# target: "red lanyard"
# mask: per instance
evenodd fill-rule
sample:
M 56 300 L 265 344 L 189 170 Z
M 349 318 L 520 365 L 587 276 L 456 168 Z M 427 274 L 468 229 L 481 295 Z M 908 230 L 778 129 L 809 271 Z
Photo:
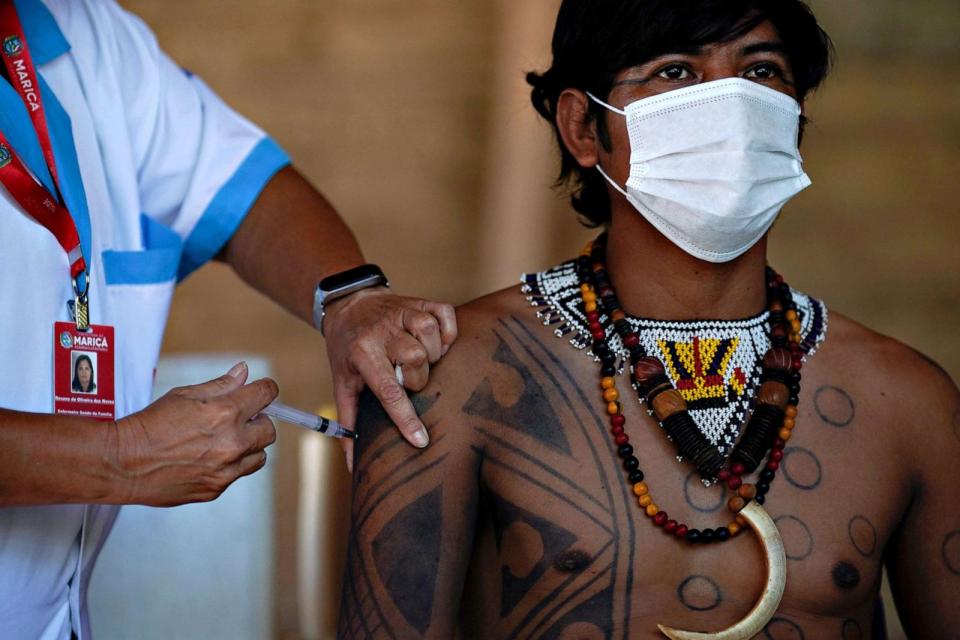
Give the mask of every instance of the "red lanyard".
M 86 293 L 77 292 L 79 276 L 88 270 L 81 250 L 78 230 L 67 208 L 36 179 L 17 155 L 5 136 L 0 131 L 0 181 L 15 200 L 37 221 L 54 235 L 68 256 L 71 277 L 77 294 L 77 325 L 81 325 L 79 302 L 86 303 Z M 47 124 L 37 73 L 31 57 L 22 25 L 12 0 L 0 0 L 0 52 L 11 83 L 23 101 L 31 117 L 46 163 L 59 196 L 60 190 L 53 148 Z

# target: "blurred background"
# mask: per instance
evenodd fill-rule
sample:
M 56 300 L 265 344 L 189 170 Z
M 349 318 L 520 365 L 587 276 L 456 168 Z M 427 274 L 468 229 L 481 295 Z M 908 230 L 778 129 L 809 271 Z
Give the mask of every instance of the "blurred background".
M 370 261 L 380 264 L 400 292 L 460 303 L 486 291 L 512 285 L 522 271 L 535 271 L 573 255 L 593 233 L 579 226 L 565 199 L 551 191 L 558 166 L 549 127 L 533 116 L 522 74 L 549 66 L 549 39 L 560 0 L 121 0 L 154 29 L 163 48 L 179 63 L 200 75 L 232 105 L 270 132 L 291 154 L 300 170 L 330 198 L 356 233 Z M 956 380 L 960 375 L 960 178 L 960 4 L 954 0 L 813 0 L 811 4 L 838 47 L 838 65 L 827 85 L 806 106 L 812 121 L 802 149 L 814 186 L 791 203 L 772 234 L 771 261 L 798 288 L 825 299 L 829 306 L 934 357 Z M 268 558 L 271 583 L 263 587 L 267 634 L 286 640 L 334 637 L 350 484 L 337 446 L 282 424 L 271 462 L 272 528 L 258 552 Z M 177 292 L 163 350 L 169 356 L 242 352 L 259 356 L 280 384 L 282 400 L 312 410 L 331 403 L 331 391 L 323 345 L 316 333 L 241 284 L 226 268 L 212 263 L 191 277 Z

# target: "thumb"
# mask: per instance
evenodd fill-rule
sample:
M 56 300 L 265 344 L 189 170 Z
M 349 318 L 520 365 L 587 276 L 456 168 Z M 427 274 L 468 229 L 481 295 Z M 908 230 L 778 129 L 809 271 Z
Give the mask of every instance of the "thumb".
M 235 365 L 225 374 L 212 380 L 199 384 L 185 387 L 184 389 L 190 396 L 201 400 L 214 398 L 231 392 L 243 386 L 248 376 L 249 371 L 246 362 L 240 362 Z

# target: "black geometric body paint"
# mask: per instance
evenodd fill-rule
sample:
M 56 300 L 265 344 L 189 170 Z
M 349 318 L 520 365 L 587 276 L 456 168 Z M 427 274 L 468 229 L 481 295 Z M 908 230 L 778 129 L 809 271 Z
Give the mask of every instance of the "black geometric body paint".
M 863 633 L 862 629 L 857 621 L 853 619 L 847 619 L 843 621 L 842 630 L 842 640 L 863 640 Z
M 677 587 L 677 595 L 684 606 L 693 611 L 701 612 L 715 609 L 722 601 L 722 593 L 718 586 L 711 578 L 701 575 L 691 575 L 684 579 Z
M 960 576 L 960 529 L 951 532 L 946 536 L 942 545 L 942 558 L 945 566 L 954 576 Z
M 814 549 L 814 539 L 808 526 L 800 519 L 792 515 L 777 516 L 774 521 L 780 531 L 784 541 L 786 556 L 789 560 L 799 561 L 803 560 L 810 556 Z
M 765 628 L 763 637 L 772 640 L 805 640 L 805 635 L 801 627 L 797 624 L 785 618 L 779 617 L 774 617 Z
M 784 452 L 784 457 L 780 464 L 783 471 L 784 478 L 795 488 L 808 491 L 816 489 L 822 481 L 822 468 L 819 460 L 810 450 L 800 447 L 789 447 Z
M 826 424 L 840 428 L 848 426 L 853 420 L 855 416 L 855 407 L 852 399 L 844 390 L 834 386 L 823 386 L 816 391 L 814 397 L 814 404 L 817 414 Z
M 860 554 L 865 557 L 871 557 L 876 550 L 877 540 L 877 536 L 876 529 L 868 519 L 861 515 L 856 515 L 848 522 L 848 534 L 852 543 Z
M 851 563 L 844 561 L 839 561 L 832 570 L 831 574 L 834 584 L 841 589 L 848 590 L 855 588 L 860 583 L 860 574 L 858 569 Z

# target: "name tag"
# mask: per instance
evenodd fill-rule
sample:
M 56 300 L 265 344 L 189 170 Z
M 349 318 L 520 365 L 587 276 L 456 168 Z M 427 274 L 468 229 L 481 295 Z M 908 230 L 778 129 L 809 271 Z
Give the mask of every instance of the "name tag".
M 78 331 L 74 322 L 55 322 L 54 330 L 54 414 L 80 416 L 106 421 L 115 419 L 114 350 L 114 327 L 102 325 L 90 325 L 90 331 Z

